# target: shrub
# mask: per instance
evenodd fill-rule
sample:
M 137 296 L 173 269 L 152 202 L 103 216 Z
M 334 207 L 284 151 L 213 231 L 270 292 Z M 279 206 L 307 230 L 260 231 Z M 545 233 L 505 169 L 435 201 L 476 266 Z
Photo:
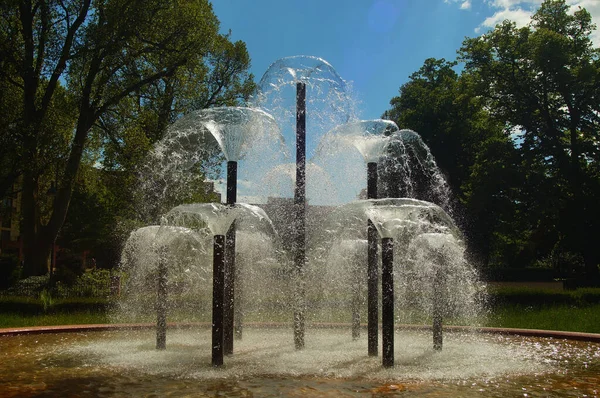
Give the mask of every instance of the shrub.
M 495 306 L 512 305 L 535 306 L 537 307 L 562 305 L 581 306 L 596 304 L 600 303 L 600 289 L 596 288 L 587 288 L 575 290 L 561 291 L 518 287 L 520 288 L 502 288 L 490 289 L 489 293 L 490 297 L 490 302 Z
M 49 281 L 49 275 L 43 275 L 39 276 L 33 276 L 23 279 L 19 280 L 15 283 L 8 289 L 3 293 L 10 295 L 16 296 L 39 297 L 42 290 L 48 287 Z
M 6 254 L 2 254 L 0 257 L 0 289 L 4 289 L 10 287 L 19 280 L 21 276 L 22 268 L 19 263 L 19 259 L 16 255 Z
M 107 311 L 112 306 L 112 302 L 106 298 L 68 298 L 64 299 L 48 297 L 51 301 L 45 303 L 40 297 L 36 298 L 31 297 L 13 296 L 2 296 L 0 299 L 0 312 L 28 315 L 37 315 L 46 313 L 51 314 L 89 312 L 95 313 Z
M 70 286 L 75 283 L 78 277 L 82 275 L 84 270 L 82 261 L 80 257 L 66 250 L 61 250 L 57 256 L 55 276 L 54 275 L 54 280 Z

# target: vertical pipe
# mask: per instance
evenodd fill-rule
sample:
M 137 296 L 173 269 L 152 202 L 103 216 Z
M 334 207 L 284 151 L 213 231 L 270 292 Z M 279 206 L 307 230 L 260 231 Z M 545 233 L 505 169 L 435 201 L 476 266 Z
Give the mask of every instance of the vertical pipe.
M 437 268 L 434 281 L 433 310 L 433 323 L 432 327 L 433 333 L 433 349 L 441 352 L 443 344 L 443 322 L 444 284 L 441 264 L 437 264 Z
M 234 271 L 234 280 L 235 290 L 236 294 L 234 299 L 234 303 L 235 337 L 237 340 L 241 340 L 243 336 L 243 317 L 242 298 L 244 293 L 243 286 L 243 282 L 240 277 L 240 268 L 241 267 L 237 266 Z
M 367 272 L 368 280 L 368 291 L 367 295 L 368 305 L 368 356 L 378 356 L 378 281 L 378 252 L 377 241 L 378 235 L 375 227 L 371 220 L 368 220 L 367 235 L 368 246 L 367 250 L 368 266 Z M 367 199 L 377 199 L 377 163 L 370 161 L 367 165 Z
M 384 367 L 394 367 L 394 297 L 393 274 L 393 249 L 394 245 L 393 238 L 382 238 L 382 340 L 383 346 L 382 363 Z
M 225 246 L 225 269 L 224 274 L 225 278 L 224 305 L 224 351 L 225 355 L 229 355 L 233 354 L 234 342 L 233 343 L 234 327 L 235 269 L 236 225 L 234 220 L 226 235 Z M 237 161 L 227 161 L 227 194 L 226 203 L 230 206 L 234 206 L 237 200 Z
M 161 250 L 159 253 L 158 271 L 157 296 L 156 311 L 157 309 L 156 349 L 161 350 L 166 349 L 166 322 L 167 300 L 167 267 L 165 253 Z
M 377 163 L 375 162 L 367 162 L 367 199 L 377 199 L 377 190 L 378 180 Z
M 351 305 L 352 317 L 351 321 L 352 327 L 352 336 L 353 340 L 360 338 L 360 330 L 361 318 L 360 314 L 361 302 L 361 286 L 360 284 L 363 278 L 361 278 L 363 270 L 360 266 L 355 269 L 352 269 L 352 279 L 351 284 L 352 294 Z M 352 259 L 351 261 L 356 261 L 356 259 Z M 352 264 L 353 266 L 356 264 Z
M 300 349 L 304 348 L 304 334 L 305 330 L 304 309 L 305 290 L 303 276 L 305 262 L 306 244 L 305 228 L 306 214 L 305 180 L 306 176 L 305 167 L 306 169 L 306 87 L 305 83 L 297 82 L 296 105 L 296 181 L 294 198 L 295 212 L 295 229 L 296 233 L 295 242 L 295 253 L 294 253 L 297 282 L 296 289 L 294 321 L 294 340 L 296 349 Z
M 226 200 L 228 205 L 234 205 L 237 200 L 237 161 L 227 161 L 227 196 Z
M 233 349 L 234 343 L 233 339 L 234 333 L 234 306 L 235 292 L 234 288 L 235 284 L 235 256 L 236 234 L 236 226 L 234 221 L 227 232 L 225 238 L 225 255 L 224 278 L 224 351 L 225 355 L 229 355 L 233 354 Z
M 224 299 L 224 267 L 225 235 L 215 235 L 213 246 L 213 295 L 212 318 L 212 366 L 217 367 L 223 365 L 224 347 L 223 315 L 224 309 L 223 303 Z

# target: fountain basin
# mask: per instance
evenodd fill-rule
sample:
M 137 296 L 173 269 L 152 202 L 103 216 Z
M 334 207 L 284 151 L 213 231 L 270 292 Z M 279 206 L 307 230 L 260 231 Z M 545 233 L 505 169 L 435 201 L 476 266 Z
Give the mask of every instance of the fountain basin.
M 443 352 L 436 352 L 430 348 L 431 331 L 421 327 L 396 327 L 395 368 L 381 368 L 379 358 L 365 356 L 366 336 L 354 341 L 347 336 L 348 325 L 322 324 L 309 326 L 304 350 L 296 351 L 287 324 L 247 324 L 243 340 L 237 341 L 235 354 L 228 359 L 224 368 L 216 370 L 210 366 L 210 328 L 208 324 L 172 325 L 168 335 L 168 350 L 155 351 L 153 341 L 153 328 L 143 324 L 124 325 L 92 325 L 0 330 L 0 348 L 10 360 L 0 363 L 0 390 L 9 396 L 71 395 L 86 392 L 94 396 L 110 396 L 117 394 L 148 395 L 190 394 L 213 396 L 218 392 L 225 395 L 292 396 L 350 396 L 397 395 L 415 393 L 425 396 L 503 396 L 549 394 L 554 396 L 597 395 L 600 382 L 600 335 L 577 333 L 504 329 L 483 329 L 486 333 L 459 327 L 448 327 Z

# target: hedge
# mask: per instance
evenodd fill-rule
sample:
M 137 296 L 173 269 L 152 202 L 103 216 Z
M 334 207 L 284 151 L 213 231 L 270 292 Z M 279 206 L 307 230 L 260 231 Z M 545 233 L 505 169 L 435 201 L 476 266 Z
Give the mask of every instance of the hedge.
M 79 298 L 57 299 L 47 299 L 17 296 L 0 296 L 0 312 L 5 313 L 14 313 L 26 315 L 31 315 L 61 313 L 86 312 L 106 312 L 113 306 L 114 302 L 105 298 Z
M 490 288 L 488 292 L 489 302 L 493 307 L 508 305 L 539 306 L 548 306 L 563 305 L 582 306 L 596 304 L 600 304 L 600 288 L 583 288 L 575 290 L 567 290 L 561 291 L 520 287 L 511 288 L 505 287 L 500 288 Z

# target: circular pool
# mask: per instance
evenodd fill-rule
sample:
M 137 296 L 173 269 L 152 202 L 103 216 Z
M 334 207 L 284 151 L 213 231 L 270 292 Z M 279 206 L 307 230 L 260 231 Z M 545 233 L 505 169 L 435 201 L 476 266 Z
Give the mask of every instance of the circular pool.
M 396 331 L 395 368 L 388 369 L 381 367 L 381 358 L 366 356 L 366 335 L 354 341 L 348 333 L 336 328 L 312 328 L 307 330 L 305 350 L 296 351 L 289 330 L 282 328 L 246 327 L 242 340 L 236 341 L 235 354 L 226 358 L 224 368 L 211 368 L 210 329 L 206 327 L 192 328 L 170 328 L 167 340 L 167 350 L 155 351 L 155 333 L 151 330 L 114 330 L 94 331 L 87 329 L 72 332 L 7 335 L 0 337 L 0 349 L 6 359 L 0 363 L 0 390 L 3 396 L 263 396 L 390 396 L 398 395 L 443 396 L 598 396 L 600 388 L 600 342 L 579 341 L 561 338 L 525 336 L 457 330 L 446 332 L 443 351 L 437 352 L 431 348 L 431 335 L 429 331 L 409 329 Z

